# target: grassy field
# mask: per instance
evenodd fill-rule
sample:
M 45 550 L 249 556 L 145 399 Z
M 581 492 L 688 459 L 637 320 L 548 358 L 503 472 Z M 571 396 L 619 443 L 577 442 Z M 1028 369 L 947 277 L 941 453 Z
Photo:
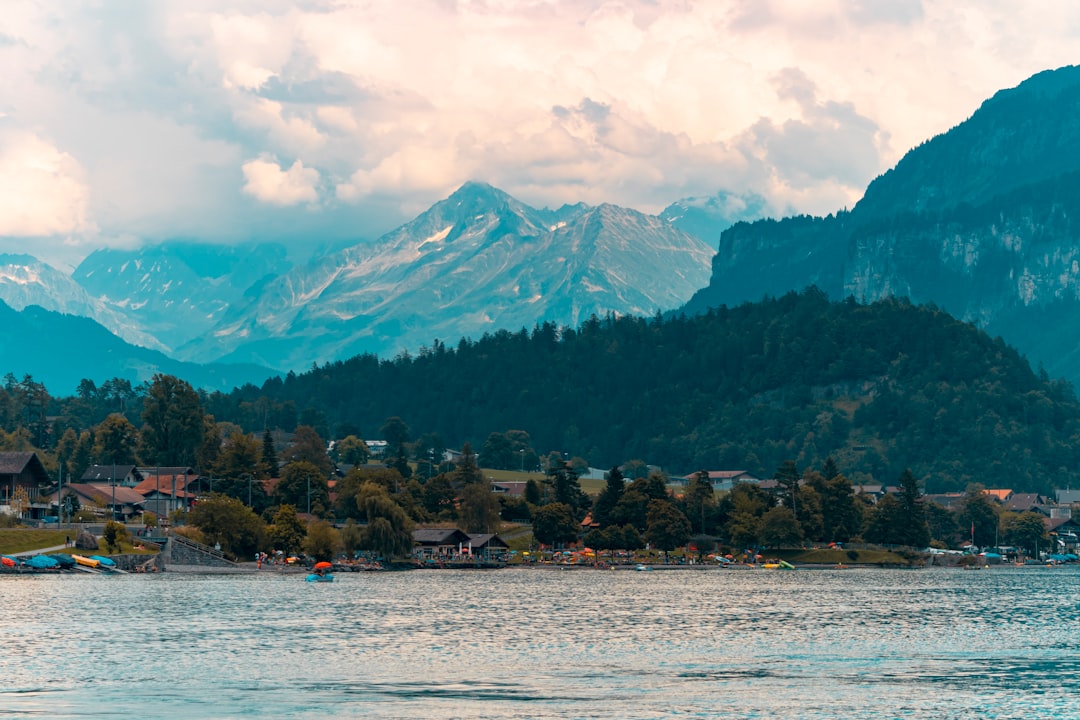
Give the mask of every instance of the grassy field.
M 0 554 L 10 554 L 27 552 L 64 545 L 67 537 L 74 539 L 75 531 L 69 530 L 11 528 L 13 529 L 0 529 Z M 121 544 L 118 554 L 150 554 L 157 553 L 156 549 L 140 549 L 135 545 L 126 542 Z M 99 540 L 98 554 L 108 554 L 108 548 L 103 540 Z

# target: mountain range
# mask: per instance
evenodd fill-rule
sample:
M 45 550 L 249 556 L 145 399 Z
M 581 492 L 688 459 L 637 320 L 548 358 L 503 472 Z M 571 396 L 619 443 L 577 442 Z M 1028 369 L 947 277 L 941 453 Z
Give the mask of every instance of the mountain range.
M 485 183 L 470 182 L 410 222 L 372 242 L 360 243 L 296 264 L 288 259 L 282 246 L 256 243 L 231 248 L 176 241 L 132 250 L 100 250 L 87 257 L 69 278 L 27 255 L 0 258 L 7 268 L 0 276 L 0 300 L 17 310 L 40 305 L 32 320 L 40 329 L 53 312 L 90 318 L 118 337 L 189 363 L 215 364 L 213 388 L 233 377 L 240 384 L 364 353 L 387 356 L 509 328 L 529 328 L 543 322 L 574 326 L 593 315 L 649 315 L 680 306 L 708 281 L 711 247 L 664 219 L 613 205 L 568 205 L 556 210 L 536 209 Z M 91 350 L 78 355 L 81 375 L 99 381 L 116 376 L 147 381 L 158 365 L 146 362 L 98 364 L 103 353 Z M 25 367 L 12 350 L 0 352 L 0 367 Z M 34 374 L 36 380 L 51 384 L 43 369 Z
M 1080 68 L 1071 66 L 1037 74 L 1014 88 L 998 92 L 963 123 L 909 151 L 896 166 L 873 181 L 853 209 L 822 217 L 803 216 L 736 224 L 722 233 L 709 282 L 686 306 L 687 313 L 775 296 L 813 284 L 834 298 L 853 297 L 862 303 L 900 295 L 919 303 L 931 303 L 1010 342 L 1051 375 L 1080 382 L 1080 249 L 1076 219 L 1080 210 Z
M 592 316 L 703 312 L 815 286 L 832 298 L 868 302 L 899 296 L 934 305 L 1009 342 L 1053 376 L 1080 382 L 1080 255 L 1075 218 L 1080 210 L 1080 69 L 1071 66 L 1039 74 L 986 100 L 965 122 L 909 151 L 894 168 L 872 181 L 854 208 L 829 215 L 760 219 L 769 210 L 764 199 L 749 193 L 680 200 L 655 217 L 612 205 L 536 209 L 485 183 L 469 182 L 413 220 L 375 240 L 329 250 L 303 263 L 289 258 L 281 245 L 258 243 L 229 247 L 170 241 L 133 250 L 101 250 L 88 256 L 69 278 L 29 256 L 0 256 L 0 301 L 25 314 L 33 305 L 48 311 L 27 319 L 42 339 L 62 337 L 49 313 L 86 317 L 125 342 L 182 362 L 219 365 L 210 377 L 216 385 L 253 381 L 368 352 L 385 358 L 504 329 L 530 328 L 544 321 L 574 327 Z M 75 361 L 84 376 L 103 381 L 121 372 L 140 382 L 161 365 L 110 340 L 108 353 L 86 344 L 95 333 L 84 333 Z M 15 347 L 0 348 L 0 370 L 28 367 Z M 143 359 L 117 363 L 115 352 Z

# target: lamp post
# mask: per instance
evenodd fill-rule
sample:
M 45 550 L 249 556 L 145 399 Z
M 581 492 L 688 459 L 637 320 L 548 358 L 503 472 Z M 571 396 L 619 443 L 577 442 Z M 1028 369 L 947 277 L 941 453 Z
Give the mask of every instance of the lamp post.
M 307 488 L 307 514 L 310 519 L 311 509 L 311 479 L 309 474 L 306 478 Z
M 520 454 L 521 462 L 521 471 L 523 474 L 524 470 L 524 465 L 525 449 L 523 448 L 519 450 Z

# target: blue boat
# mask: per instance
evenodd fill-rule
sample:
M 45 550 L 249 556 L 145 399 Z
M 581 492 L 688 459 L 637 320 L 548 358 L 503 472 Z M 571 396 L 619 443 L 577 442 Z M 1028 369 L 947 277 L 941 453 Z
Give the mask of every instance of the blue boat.
M 90 558 L 99 562 L 101 566 L 111 567 L 115 567 L 116 565 L 115 561 L 110 558 L 98 555 L 91 555 Z
M 59 566 L 59 562 L 55 559 L 47 555 L 36 555 L 24 560 L 24 564 L 29 567 L 37 569 L 44 569 L 55 568 Z
M 334 578 L 333 574 L 325 573 L 310 573 L 306 578 L 306 582 L 333 582 Z

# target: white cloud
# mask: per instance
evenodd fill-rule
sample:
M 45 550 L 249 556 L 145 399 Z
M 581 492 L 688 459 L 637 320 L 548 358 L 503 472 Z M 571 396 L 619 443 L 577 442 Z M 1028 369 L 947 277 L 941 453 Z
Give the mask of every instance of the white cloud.
M 84 170 L 74 158 L 40 137 L 29 133 L 16 132 L 0 138 L 0 235 L 27 237 L 62 235 L 92 231 L 93 227 L 87 216 L 90 192 L 84 181 Z
M 5 12 L 0 44 L 0 134 L 5 140 L 2 177 L 6 226 L 68 234 L 74 247 L 131 236 L 236 238 L 291 233 L 312 237 L 385 231 L 469 179 L 484 179 L 532 203 L 611 202 L 651 211 L 686 196 L 704 197 L 720 190 L 761 193 L 773 206 L 822 214 L 856 202 L 868 182 L 912 147 L 962 121 L 988 96 L 1039 71 L 1073 62 L 1080 28 L 1080 6 L 1065 0 L 821 0 L 580 0 L 370 3 L 363 0 L 163 0 L 134 6 L 74 0 L 62 6 L 16 1 Z
M 296 160 L 287 171 L 283 171 L 274 158 L 259 158 L 242 164 L 242 171 L 246 182 L 242 190 L 261 202 L 276 205 L 285 206 L 315 202 L 318 197 L 317 187 L 320 177 L 319 172 L 312 168 L 305 168 L 300 160 Z

